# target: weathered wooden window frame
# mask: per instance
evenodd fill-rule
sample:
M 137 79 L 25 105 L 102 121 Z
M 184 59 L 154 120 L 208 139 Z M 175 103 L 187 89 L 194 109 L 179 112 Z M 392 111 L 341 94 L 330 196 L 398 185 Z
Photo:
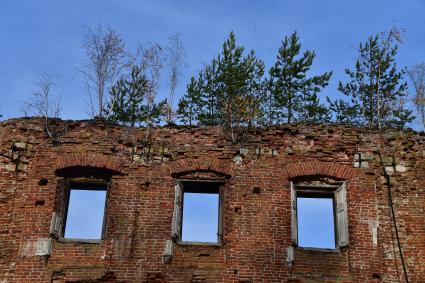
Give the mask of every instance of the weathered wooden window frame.
M 347 200 L 346 199 L 346 182 L 340 182 L 335 185 L 321 184 L 307 185 L 290 182 L 291 196 L 291 235 L 293 246 L 304 249 L 317 250 L 326 250 L 335 251 L 342 247 L 348 246 L 349 242 L 348 225 Z M 331 198 L 333 202 L 334 225 L 335 249 L 331 249 L 311 247 L 298 247 L 298 214 L 297 199 L 300 195 L 301 197 L 320 198 Z
M 61 241 L 70 241 L 94 243 L 98 243 L 106 238 L 106 231 L 108 215 L 108 207 L 110 191 L 110 182 L 103 179 L 87 178 L 64 178 L 61 189 L 62 190 L 59 211 L 54 213 L 53 216 L 51 226 L 51 234 Z M 106 193 L 102 226 L 102 230 L 100 239 L 69 238 L 65 238 L 65 232 L 67 220 L 71 190 L 78 188 L 89 191 L 106 191 Z
M 223 243 L 223 214 L 224 192 L 224 181 L 208 180 L 178 179 L 175 188 L 174 213 L 173 211 L 172 238 L 177 244 L 184 245 L 206 245 L 221 246 Z M 185 189 L 185 184 L 192 183 L 198 183 L 200 184 L 205 183 L 214 184 L 217 188 L 218 192 L 217 193 L 219 198 L 218 203 L 218 217 L 217 238 L 217 242 L 187 241 L 182 241 L 183 212 L 184 200 L 184 192 L 194 192 L 190 189 Z M 209 192 L 197 191 L 195 193 L 207 193 Z

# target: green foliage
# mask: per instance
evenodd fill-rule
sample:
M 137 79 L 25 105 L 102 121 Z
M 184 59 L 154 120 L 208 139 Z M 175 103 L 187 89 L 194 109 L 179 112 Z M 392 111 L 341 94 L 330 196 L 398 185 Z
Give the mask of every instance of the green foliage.
M 395 59 L 397 52 L 397 48 L 395 35 L 391 31 L 388 35 L 383 34 L 369 37 L 365 43 L 360 43 L 359 48 L 359 57 L 356 62 L 354 70 L 347 69 L 346 73 L 351 80 L 345 84 L 339 82 L 338 89 L 341 93 L 350 98 L 349 103 L 342 100 L 330 101 L 330 108 L 335 112 L 336 118 L 336 122 L 352 123 L 357 125 L 375 128 L 392 127 L 403 127 L 413 120 L 412 111 L 405 108 L 404 106 L 407 93 L 407 83 L 402 81 L 406 70 L 398 71 L 396 66 Z
M 221 102 L 223 94 L 221 90 L 220 74 L 218 70 L 218 64 L 215 58 L 211 63 L 211 65 L 207 65 L 199 74 L 198 80 L 198 87 L 196 91 L 199 95 L 199 99 L 198 112 L 199 110 L 198 120 L 201 125 L 221 125 L 220 116 L 220 112 Z
M 255 54 L 252 50 L 246 55 L 244 55 L 244 48 L 236 45 L 235 34 L 231 32 L 228 39 L 224 42 L 222 52 L 200 71 L 196 79 L 194 76 L 187 87 L 187 92 L 179 103 L 178 113 L 181 121 L 188 124 L 211 125 L 220 125 L 231 135 L 234 142 L 237 138 L 237 135 L 241 135 L 240 129 L 246 129 L 253 125 L 260 114 L 261 95 L 263 88 L 263 83 L 262 79 L 264 72 L 264 65 L 262 61 L 256 58 Z
M 316 55 L 313 51 L 306 50 L 301 55 L 301 45 L 296 31 L 289 37 L 285 37 L 278 51 L 277 60 L 274 65 L 269 71 L 269 78 L 266 84 L 268 90 L 266 96 L 264 105 L 266 120 L 270 126 L 277 123 L 306 122 L 325 122 L 330 120 L 330 113 L 326 107 L 320 103 L 317 95 L 323 88 L 327 86 L 333 72 L 328 72 L 318 76 L 307 77 L 307 74 L 311 68 L 314 59 Z
M 398 51 L 394 41 L 401 40 L 398 29 L 392 29 L 389 33 L 370 38 L 366 43 L 361 43 L 359 49 L 360 55 L 353 70 L 345 70 L 351 80 L 344 85 L 341 81 L 337 89 L 349 99 L 327 100 L 328 107 L 320 102 L 319 92 L 328 85 L 333 72 L 328 72 L 315 76 L 308 76 L 316 55 L 310 50 L 303 51 L 297 33 L 284 38 L 278 52 L 276 61 L 270 69 L 268 78 L 264 79 L 264 63 L 257 59 L 253 51 L 245 55 L 243 47 L 237 46 L 234 33 L 224 42 L 222 52 L 200 71 L 198 75 L 191 78 L 186 93 L 179 103 L 178 115 L 181 122 L 191 125 L 220 125 L 231 135 L 234 142 L 244 129 L 248 129 L 254 125 L 270 125 L 296 122 L 327 123 L 333 120 L 339 123 L 348 123 L 371 127 L 403 127 L 413 119 L 412 112 L 404 107 L 408 85 L 403 80 L 404 70 L 398 72 L 394 59 Z
M 180 99 L 178 106 L 177 114 L 182 122 L 187 125 L 191 125 L 198 120 L 197 119 L 199 111 L 198 107 L 200 104 L 200 100 L 201 94 L 199 91 L 199 82 L 193 76 L 190 82 L 187 86 L 186 95 Z
M 111 99 L 110 100 L 105 111 L 105 115 L 109 121 L 131 126 L 151 125 L 159 122 L 164 108 L 166 104 L 166 100 L 157 104 L 152 102 L 149 98 L 149 93 L 151 82 L 146 77 L 141 67 L 133 66 L 129 78 L 120 78 L 111 89 L 110 94 Z
M 331 114 L 330 109 L 320 102 L 318 94 L 314 92 L 304 97 L 302 112 L 300 116 L 301 117 L 299 121 L 313 123 L 327 123 L 331 121 Z
M 338 123 L 345 124 L 350 124 L 357 125 L 361 123 L 361 118 L 358 114 L 360 109 L 358 104 L 354 103 L 349 103 L 341 99 L 335 100 L 336 101 L 331 101 L 329 97 L 327 97 L 327 101 L 329 105 L 329 109 L 334 115 L 334 121 Z

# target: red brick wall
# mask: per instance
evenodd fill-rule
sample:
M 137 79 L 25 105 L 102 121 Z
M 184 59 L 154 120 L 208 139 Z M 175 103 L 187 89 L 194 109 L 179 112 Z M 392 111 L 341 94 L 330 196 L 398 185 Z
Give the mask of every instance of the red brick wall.
M 388 202 L 388 189 L 383 169 L 396 171 L 391 175 L 392 193 L 398 230 L 408 276 L 411 282 L 425 281 L 425 215 L 424 170 L 425 140 L 423 134 L 406 131 L 391 130 L 383 133 L 345 126 L 291 125 L 255 131 L 243 143 L 233 144 L 216 128 L 198 128 L 182 127 L 153 129 L 151 138 L 146 141 L 146 131 L 142 129 L 130 129 L 92 121 L 57 121 L 54 127 L 62 136 L 56 141 L 46 138 L 41 121 L 34 119 L 16 119 L 0 123 L 0 282 L 324 282 L 403 282 L 404 276 Z M 321 176 L 347 181 L 347 197 L 350 244 L 336 252 L 313 251 L 295 248 L 295 261 L 291 268 L 286 265 L 286 248 L 291 245 L 290 189 L 288 182 L 294 178 Z M 52 214 L 61 202 L 61 178 L 57 172 L 76 166 L 86 166 L 107 169 L 114 173 L 107 206 L 108 213 L 105 239 L 100 243 L 65 242 L 54 239 L 51 257 L 39 257 L 34 255 L 34 244 L 37 239 L 49 237 Z M 175 245 L 172 263 L 163 263 L 162 258 L 165 243 L 170 237 L 176 179 L 182 175 L 195 177 L 217 175 L 226 178 L 223 206 L 223 246 L 189 245 Z M 377 245 L 372 244 L 372 223 L 378 224 Z M 364 154 L 359 163 L 358 153 Z

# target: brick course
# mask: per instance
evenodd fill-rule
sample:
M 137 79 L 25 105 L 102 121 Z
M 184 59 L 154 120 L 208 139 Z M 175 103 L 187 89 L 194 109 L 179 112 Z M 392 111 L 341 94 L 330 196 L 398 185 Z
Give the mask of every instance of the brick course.
M 10 119 L 0 123 L 0 282 L 271 282 L 403 282 L 403 272 L 388 202 L 388 186 L 383 172 L 391 172 L 392 194 L 399 235 L 410 282 L 425 282 L 425 204 L 424 175 L 425 134 L 411 131 L 388 130 L 383 132 L 340 125 L 287 125 L 252 131 L 247 139 L 233 145 L 218 128 L 177 126 L 151 129 L 151 138 L 147 139 L 146 129 L 127 128 L 98 121 L 52 121 L 54 130 L 62 133 L 58 140 L 48 139 L 44 131 L 42 119 Z M 286 248 L 291 245 L 291 208 L 289 183 L 292 179 L 326 177 L 347 182 L 347 200 L 350 244 L 336 252 L 317 251 L 295 248 L 295 262 L 290 268 L 286 263 Z M 64 172 L 72 169 L 75 175 L 84 168 L 106 170 L 113 176 L 107 206 L 106 237 L 99 243 L 89 243 L 54 240 L 50 257 L 36 257 L 34 250 L 36 239 L 49 237 L 52 214 L 62 202 L 60 190 Z M 171 263 L 163 263 L 162 256 L 166 241 L 170 239 L 176 178 L 217 178 L 225 180 L 223 208 L 223 246 L 193 245 L 175 245 Z M 377 226 L 377 243 L 373 242 L 373 228 Z

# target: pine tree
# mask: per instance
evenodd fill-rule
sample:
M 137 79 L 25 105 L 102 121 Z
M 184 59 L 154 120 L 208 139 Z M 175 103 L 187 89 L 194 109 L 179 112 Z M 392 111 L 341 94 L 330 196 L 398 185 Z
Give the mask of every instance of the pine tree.
M 250 51 L 247 55 L 244 55 L 244 48 L 236 45 L 235 33 L 231 32 L 228 39 L 224 42 L 222 52 L 208 65 L 203 68 L 197 78 L 193 78 L 187 88 L 188 90 L 186 94 L 180 101 L 178 111 L 183 122 L 196 123 L 202 125 L 217 125 L 222 126 L 227 133 L 229 133 L 233 141 L 244 135 L 243 133 L 250 127 L 255 124 L 257 118 L 260 112 L 260 101 L 263 90 L 263 83 L 264 65 L 262 61 L 256 58 L 254 51 Z
M 330 106 L 335 113 L 337 122 L 349 122 L 354 124 L 373 128 L 396 127 L 403 127 L 413 120 L 412 111 L 405 108 L 405 101 L 407 93 L 407 83 L 403 81 L 403 77 L 405 70 L 398 71 L 395 61 L 395 57 L 397 53 L 397 47 L 396 42 L 399 38 L 397 34 L 397 30 L 392 29 L 389 33 L 384 33 L 374 36 L 370 36 L 366 42 L 359 45 L 359 57 L 356 62 L 354 70 L 347 69 L 346 73 L 351 80 L 345 84 L 339 82 L 338 89 L 341 93 L 350 98 L 350 102 L 345 102 L 340 99 L 333 102 L 329 100 Z
M 276 121 L 276 117 L 278 117 L 279 111 L 279 107 L 277 104 L 273 94 L 273 81 L 269 78 L 265 78 L 263 82 L 263 88 L 262 86 L 263 91 L 259 98 L 260 105 L 260 109 L 259 114 L 256 120 L 256 124 L 263 126 L 269 126 L 273 125 L 274 121 Z
M 132 68 L 130 75 L 128 79 L 124 78 L 119 79 L 110 91 L 110 100 L 105 111 L 105 115 L 108 119 L 110 121 L 134 127 L 134 126 L 149 125 L 155 123 L 159 123 L 159 119 L 162 113 L 162 110 L 167 101 L 163 101 L 157 104 L 149 102 L 147 95 L 150 88 L 150 82 L 146 77 L 141 67 L 135 65 Z
M 338 99 L 332 102 L 328 96 L 327 101 L 329 105 L 329 109 L 334 116 L 334 121 L 338 123 L 344 124 L 361 125 L 361 118 L 359 114 L 360 110 L 360 106 L 353 99 L 350 103 L 341 99 Z
M 302 108 L 303 112 L 300 116 L 300 121 L 304 122 L 313 123 L 327 123 L 331 121 L 331 114 L 330 109 L 321 103 L 320 102 L 317 93 L 314 92 L 304 98 Z
M 262 90 L 262 83 L 264 72 L 264 65 L 262 61 L 257 59 L 252 49 L 245 57 L 243 54 L 244 48 L 236 45 L 236 40 L 233 31 L 227 40 L 223 45 L 223 50 L 221 56 L 219 55 L 217 59 L 218 65 L 218 73 L 219 93 L 220 97 L 219 104 L 221 115 L 222 124 L 227 131 L 232 134 L 232 139 L 234 139 L 235 130 L 252 126 L 260 109 L 259 101 Z
M 186 95 L 180 99 L 178 106 L 177 114 L 181 121 L 183 123 L 187 125 L 192 125 L 198 120 L 199 112 L 199 108 L 201 96 L 199 89 L 199 82 L 193 76 L 190 82 L 187 86 Z
M 211 63 L 211 65 L 207 65 L 199 74 L 198 80 L 198 84 L 200 96 L 200 103 L 198 119 L 201 125 L 220 125 L 220 115 L 219 102 L 221 98 L 220 87 L 219 75 L 218 70 L 218 64 L 215 58 Z
M 295 31 L 290 37 L 285 37 L 278 51 L 277 60 L 269 72 L 270 78 L 270 90 L 266 99 L 268 108 L 266 106 L 269 124 L 279 123 L 304 122 L 322 122 L 328 120 L 327 108 L 320 104 L 317 94 L 321 91 L 321 89 L 327 86 L 333 72 L 328 72 L 318 76 L 308 77 L 307 74 L 311 67 L 315 56 L 315 52 L 307 50 L 301 54 L 301 45 L 299 42 L 299 37 Z

